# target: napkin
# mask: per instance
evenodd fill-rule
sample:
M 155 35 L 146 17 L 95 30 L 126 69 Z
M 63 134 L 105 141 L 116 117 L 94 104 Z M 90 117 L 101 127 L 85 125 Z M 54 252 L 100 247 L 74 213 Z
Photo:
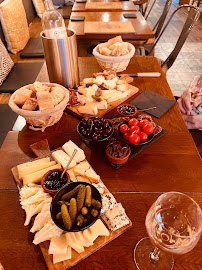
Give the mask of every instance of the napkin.
M 130 103 L 134 105 L 139 109 L 144 109 L 156 106 L 158 108 L 154 109 L 153 109 L 146 111 L 144 111 L 158 118 L 159 118 L 166 112 L 174 105 L 176 101 L 175 100 L 171 100 L 165 97 L 150 90 L 146 90 L 138 96 L 130 102 Z

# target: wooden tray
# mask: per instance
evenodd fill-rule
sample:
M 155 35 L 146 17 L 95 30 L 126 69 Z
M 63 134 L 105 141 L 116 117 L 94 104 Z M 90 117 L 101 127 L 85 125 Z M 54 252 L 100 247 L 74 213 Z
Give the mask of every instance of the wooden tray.
M 79 254 L 75 251 L 72 248 L 72 258 L 69 260 L 64 261 L 59 263 L 53 264 L 52 259 L 52 254 L 51 256 L 48 252 L 49 246 L 49 241 L 46 241 L 39 244 L 41 250 L 49 270 L 64 270 L 69 269 L 89 256 L 110 242 L 119 236 L 126 231 L 132 226 L 132 223 L 129 219 L 129 224 L 115 231 L 110 231 L 109 229 L 110 235 L 108 236 L 99 236 L 94 242 L 93 246 L 87 247 L 85 247 L 85 251 Z M 22 185 L 22 183 L 18 176 L 18 172 L 17 167 L 14 167 L 11 169 L 17 186 L 20 192 Z M 44 157 L 46 155 L 42 155 L 42 153 L 41 142 L 39 142 L 40 147 L 37 146 L 37 142 L 35 145 L 36 149 L 39 148 L 40 158 Z M 47 154 L 48 149 L 43 148 L 46 154 Z M 46 145 L 47 143 L 47 139 L 45 143 Z
M 96 33 L 103 34 L 122 34 L 131 33 L 135 33 L 135 30 L 131 22 L 129 21 L 123 21 L 125 22 L 117 21 L 103 22 L 89 21 L 85 21 L 84 24 L 84 33 L 87 34 L 98 34 Z
M 124 98 L 118 100 L 110 103 L 108 103 L 108 108 L 105 110 L 98 110 L 98 114 L 96 115 L 82 114 L 78 112 L 77 108 L 82 106 L 83 105 L 67 106 L 66 109 L 67 110 L 71 112 L 76 116 L 80 118 L 88 118 L 94 116 L 102 117 L 110 111 L 117 107 L 119 105 L 127 100 L 133 96 L 138 93 L 139 89 L 131 85 L 130 84 L 131 93 Z

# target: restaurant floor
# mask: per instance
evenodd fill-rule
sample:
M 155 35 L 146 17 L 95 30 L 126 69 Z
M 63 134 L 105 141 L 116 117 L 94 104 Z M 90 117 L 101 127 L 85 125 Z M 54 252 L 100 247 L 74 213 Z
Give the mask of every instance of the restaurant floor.
M 168 70 L 167 75 L 167 79 L 172 91 L 175 96 L 180 96 L 189 86 L 194 77 L 194 76 L 202 74 L 202 14 L 199 19 L 193 28 L 191 32 L 172 67 Z M 156 46 L 155 51 L 155 56 L 165 60 L 174 47 L 176 42 L 178 38 L 184 22 L 186 18 L 186 11 L 180 10 L 180 12 L 174 16 L 170 24 L 164 33 Z M 157 0 L 155 5 L 147 20 L 151 28 L 154 26 L 163 10 L 163 7 L 166 1 L 164 0 Z M 173 0 L 171 8 L 169 12 L 168 17 L 169 18 L 171 13 L 178 7 L 178 0 Z

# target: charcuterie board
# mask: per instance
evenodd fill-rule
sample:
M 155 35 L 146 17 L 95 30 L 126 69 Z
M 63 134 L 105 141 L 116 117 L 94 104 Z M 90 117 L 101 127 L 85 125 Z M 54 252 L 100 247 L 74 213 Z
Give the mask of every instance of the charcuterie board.
M 102 117 L 109 112 L 127 100 L 134 96 L 134 95 L 138 93 L 139 89 L 131 85 L 130 84 L 130 88 L 131 92 L 125 97 L 121 99 L 117 100 L 113 102 L 108 103 L 108 108 L 103 110 L 98 110 L 98 114 L 94 116 Z M 79 113 L 77 109 L 83 105 L 76 105 L 74 106 L 68 106 L 67 105 L 66 110 L 72 113 L 76 116 L 81 119 L 82 118 L 87 118 L 92 116 L 93 115 Z
M 85 248 L 83 252 L 79 254 L 74 250 L 72 248 L 71 255 L 71 259 L 67 260 L 57 263 L 53 264 L 53 262 L 52 255 L 48 253 L 49 247 L 49 245 L 50 241 L 41 242 L 39 245 L 40 247 L 49 270 L 62 270 L 69 269 L 89 256 L 119 236 L 127 230 L 132 226 L 132 222 L 128 219 L 129 223 L 126 225 L 114 231 L 113 231 L 109 229 L 109 236 L 100 236 L 94 241 L 92 246 L 86 247 Z M 47 141 L 48 140 L 44 140 L 31 146 L 32 151 L 38 156 L 43 157 L 47 157 L 47 154 L 50 153 L 49 157 L 51 154 Z M 22 182 L 19 178 L 18 169 L 19 168 L 15 167 L 11 169 L 17 186 L 20 193 L 20 191 L 23 186 Z M 105 186 L 106 189 L 105 192 L 109 192 Z M 56 149 L 56 150 L 60 150 L 63 148 L 58 148 L 60 149 Z M 37 158 L 33 160 L 37 160 L 40 158 Z M 44 148 L 48 147 L 48 149 Z M 100 179 L 101 184 L 102 183 L 103 184 Z

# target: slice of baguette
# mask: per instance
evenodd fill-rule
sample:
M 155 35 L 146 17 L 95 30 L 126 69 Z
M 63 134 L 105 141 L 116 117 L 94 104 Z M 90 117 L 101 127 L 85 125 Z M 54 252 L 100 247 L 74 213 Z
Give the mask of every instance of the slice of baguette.
M 37 91 L 37 97 L 39 109 L 39 110 L 43 111 L 41 110 L 49 109 L 54 107 L 54 105 L 52 101 L 51 94 L 47 91 Z
M 22 106 L 31 95 L 32 93 L 32 91 L 26 88 L 20 88 L 20 89 L 16 91 L 15 97 L 13 101 L 15 103 L 18 105 Z
M 123 41 L 121 36 L 117 36 L 117 37 L 112 38 L 108 40 L 108 42 L 109 46 L 110 46 L 115 43 L 117 42 L 121 42 L 122 44 Z

